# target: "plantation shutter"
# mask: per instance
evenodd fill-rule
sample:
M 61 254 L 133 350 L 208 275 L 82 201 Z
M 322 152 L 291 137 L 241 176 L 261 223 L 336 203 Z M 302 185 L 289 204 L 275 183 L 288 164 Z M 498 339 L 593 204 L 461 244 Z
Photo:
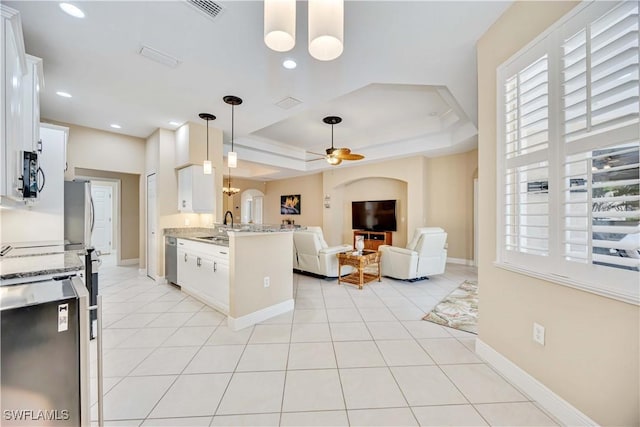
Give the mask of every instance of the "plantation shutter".
M 591 264 L 612 268 L 637 270 L 640 266 L 640 194 L 639 49 L 639 26 L 638 1 L 623 3 L 604 14 L 592 19 L 578 31 L 562 40 L 562 104 L 563 120 L 561 133 L 564 164 L 561 189 L 563 193 L 562 250 L 565 260 L 572 263 Z
M 504 80 L 504 158 L 504 200 L 503 208 L 504 242 L 504 256 L 507 261 L 523 255 L 549 256 L 549 166 L 548 162 L 549 142 L 549 67 L 547 54 L 539 53 L 523 64 L 515 64 L 515 72 Z

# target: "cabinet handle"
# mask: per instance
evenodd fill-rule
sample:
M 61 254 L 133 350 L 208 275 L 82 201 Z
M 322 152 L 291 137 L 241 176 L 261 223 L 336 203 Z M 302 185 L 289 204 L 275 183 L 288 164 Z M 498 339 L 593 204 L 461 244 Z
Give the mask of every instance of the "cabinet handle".
M 184 262 L 187 262 L 187 255 L 185 252 L 184 257 Z
M 197 257 L 197 266 L 200 267 L 201 265 L 201 258 L 199 257 Z
M 217 270 L 217 262 L 214 261 L 214 272 L 218 271 Z
M 182 200 L 182 206 L 183 208 L 186 207 L 186 200 Z

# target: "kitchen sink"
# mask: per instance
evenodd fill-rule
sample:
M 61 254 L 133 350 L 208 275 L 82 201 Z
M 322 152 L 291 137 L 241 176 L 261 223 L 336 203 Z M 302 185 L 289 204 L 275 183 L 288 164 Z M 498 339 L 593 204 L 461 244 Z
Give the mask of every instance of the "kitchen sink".
M 229 238 L 224 236 L 205 236 L 203 237 L 197 237 L 200 239 L 204 240 L 213 241 L 228 242 L 229 240 Z

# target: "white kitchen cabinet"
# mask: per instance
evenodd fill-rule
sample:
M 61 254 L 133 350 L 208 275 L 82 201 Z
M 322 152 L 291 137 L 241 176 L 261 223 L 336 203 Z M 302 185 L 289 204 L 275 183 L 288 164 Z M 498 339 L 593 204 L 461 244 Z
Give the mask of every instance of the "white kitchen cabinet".
M 30 55 L 26 55 L 27 71 L 24 77 L 23 84 L 23 113 L 22 117 L 24 141 L 23 150 L 28 151 L 39 151 L 40 147 L 39 143 L 40 139 L 40 91 L 44 86 L 43 70 L 42 59 Z
M 1 55 L 2 92 L 1 99 L 2 108 L 1 125 L 1 154 L 3 165 L 2 182 L 0 186 L 0 195 L 14 198 L 18 196 L 16 189 L 19 185 L 18 178 L 21 174 L 21 169 L 19 159 L 19 152 L 23 149 L 24 141 L 23 112 L 23 82 L 27 67 L 22 30 L 19 12 L 4 5 L 0 5 L 1 15 L 2 54 Z
M 214 174 L 208 175 L 204 175 L 202 165 L 193 165 L 178 170 L 178 211 L 184 213 L 204 213 L 213 214 L 215 210 Z
M 229 310 L 229 260 L 227 247 L 183 239 L 178 239 L 178 259 L 177 280 L 182 289 L 186 292 L 210 306 L 226 314 Z

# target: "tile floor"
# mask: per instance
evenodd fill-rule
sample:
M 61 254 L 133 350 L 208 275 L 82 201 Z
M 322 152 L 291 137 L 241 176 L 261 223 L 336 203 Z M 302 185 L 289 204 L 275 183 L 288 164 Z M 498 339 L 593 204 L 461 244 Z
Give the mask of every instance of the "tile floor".
M 446 328 L 419 319 L 464 279 L 476 279 L 475 268 L 449 264 L 446 274 L 419 283 L 407 283 L 388 279 L 368 285 L 362 290 L 332 281 L 294 274 L 295 311 L 237 332 L 229 330 L 224 316 L 169 285 L 156 283 L 139 273 L 137 267 L 117 267 L 107 259 L 100 271 L 100 284 L 104 307 L 104 413 L 107 426 L 213 426 L 232 425 L 255 426 L 405 426 L 558 425 L 539 407 L 474 355 L 474 335 Z M 92 372 L 92 419 L 97 418 L 95 368 Z

